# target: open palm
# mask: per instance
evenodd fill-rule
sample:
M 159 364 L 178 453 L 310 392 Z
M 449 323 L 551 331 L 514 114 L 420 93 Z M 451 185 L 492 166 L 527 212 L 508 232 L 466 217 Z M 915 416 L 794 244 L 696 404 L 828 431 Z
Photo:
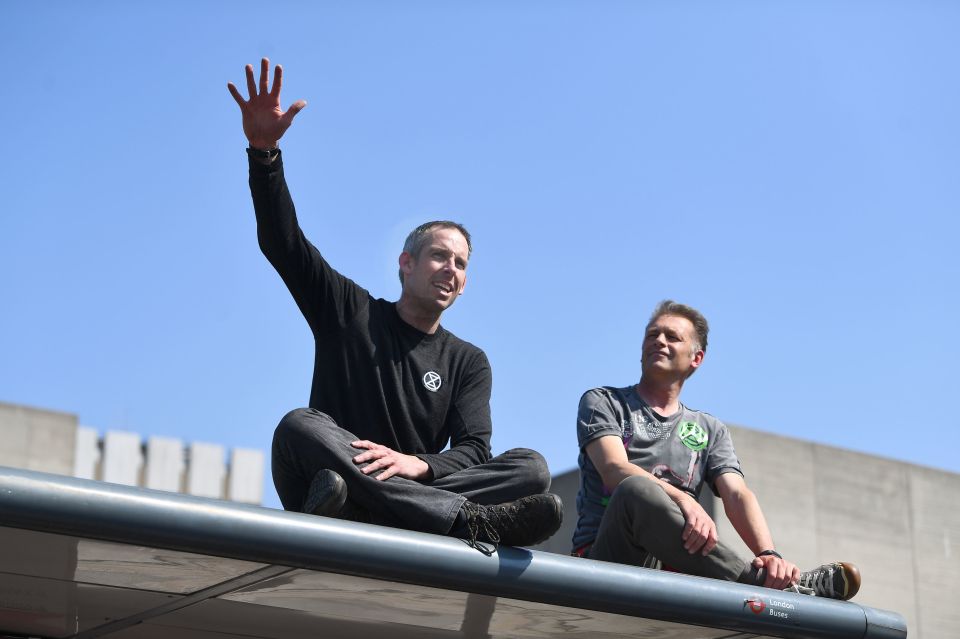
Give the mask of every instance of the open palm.
M 248 64 L 245 68 L 249 99 L 245 100 L 232 82 L 228 84 L 228 89 L 240 107 L 242 114 L 243 129 L 251 147 L 264 150 L 275 148 L 279 140 L 290 126 L 295 115 L 306 106 L 306 101 L 298 100 L 289 107 L 287 111 L 282 110 L 280 104 L 280 94 L 282 82 L 282 66 L 276 65 L 272 90 L 268 88 L 269 61 L 266 57 L 261 62 L 259 87 L 254 83 L 253 66 Z

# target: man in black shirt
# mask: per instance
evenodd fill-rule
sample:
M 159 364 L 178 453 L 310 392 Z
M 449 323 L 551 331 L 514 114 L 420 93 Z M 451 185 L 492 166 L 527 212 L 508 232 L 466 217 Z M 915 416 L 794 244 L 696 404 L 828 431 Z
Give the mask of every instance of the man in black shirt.
M 302 233 L 284 177 L 282 158 L 277 143 L 306 102 L 297 100 L 285 113 L 280 107 L 281 67 L 276 66 L 272 90 L 268 88 L 269 61 L 262 59 L 258 87 L 250 64 L 245 68 L 249 98 L 245 101 L 233 83 L 227 85 L 242 111 L 244 132 L 249 142 L 250 183 L 261 250 L 283 279 L 311 328 L 315 339 L 315 364 L 309 408 L 294 410 L 283 418 L 274 435 L 272 461 L 274 482 L 284 508 L 470 539 L 473 546 L 485 550 L 478 542 L 533 545 L 557 531 L 563 511 L 558 497 L 546 493 L 551 477 L 543 457 L 530 449 L 514 449 L 491 459 L 490 366 L 482 350 L 446 331 L 440 324 L 441 315 L 463 291 L 471 248 L 469 233 L 460 225 L 449 221 L 427 222 L 409 234 L 399 259 L 402 293 L 396 304 L 377 298 L 333 269 Z

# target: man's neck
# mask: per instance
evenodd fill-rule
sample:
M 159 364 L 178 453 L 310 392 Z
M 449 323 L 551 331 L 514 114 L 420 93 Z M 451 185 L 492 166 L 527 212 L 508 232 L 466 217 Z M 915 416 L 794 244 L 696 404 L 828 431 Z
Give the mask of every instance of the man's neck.
M 440 324 L 441 313 L 426 313 L 416 308 L 401 296 L 396 305 L 396 309 L 398 314 L 403 321 L 420 331 L 427 334 L 434 334 L 437 330 Z
M 663 416 L 671 416 L 680 409 L 679 399 L 683 384 L 683 380 L 678 380 L 667 382 L 663 382 L 659 380 L 653 380 L 643 375 L 640 381 L 635 387 L 637 394 L 652 409 Z

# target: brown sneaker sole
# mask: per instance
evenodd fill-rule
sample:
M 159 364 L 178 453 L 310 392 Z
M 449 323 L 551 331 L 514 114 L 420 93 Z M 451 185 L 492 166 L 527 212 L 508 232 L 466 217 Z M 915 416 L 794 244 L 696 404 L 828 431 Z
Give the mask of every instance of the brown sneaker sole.
M 844 600 L 849 600 L 858 593 L 861 585 L 861 575 L 859 569 L 855 564 L 847 562 L 838 562 L 842 569 L 842 573 L 845 586 L 841 599 Z

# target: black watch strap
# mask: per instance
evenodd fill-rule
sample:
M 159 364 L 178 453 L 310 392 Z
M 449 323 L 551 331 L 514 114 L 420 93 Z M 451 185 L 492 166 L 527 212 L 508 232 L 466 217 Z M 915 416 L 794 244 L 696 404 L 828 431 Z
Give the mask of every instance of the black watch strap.
M 783 559 L 782 555 L 777 551 L 772 549 L 768 549 L 761 552 L 756 556 L 774 556 L 780 559 Z
M 251 147 L 247 147 L 246 151 L 249 156 L 261 160 L 272 160 L 276 158 L 280 151 L 278 147 L 268 150 L 262 150 Z

